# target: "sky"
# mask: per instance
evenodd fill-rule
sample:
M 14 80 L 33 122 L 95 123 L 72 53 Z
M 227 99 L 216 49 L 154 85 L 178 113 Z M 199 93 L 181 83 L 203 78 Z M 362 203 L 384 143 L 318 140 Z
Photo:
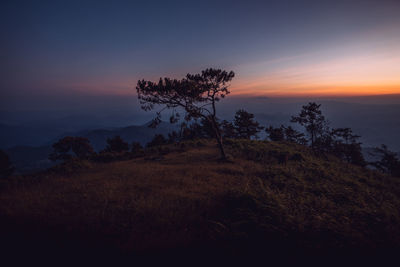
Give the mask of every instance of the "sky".
M 197 73 L 209 67 L 233 70 L 236 74 L 230 88 L 233 96 L 299 97 L 331 96 L 335 97 L 396 94 L 400 94 L 400 0 L 298 1 L 150 1 L 16 1 L 2 1 L 0 5 L 0 32 L 1 110 L 60 109 L 73 108 L 95 98 L 102 102 L 116 98 L 135 98 L 135 86 L 138 79 L 156 80 L 160 77 L 182 78 L 186 73 Z

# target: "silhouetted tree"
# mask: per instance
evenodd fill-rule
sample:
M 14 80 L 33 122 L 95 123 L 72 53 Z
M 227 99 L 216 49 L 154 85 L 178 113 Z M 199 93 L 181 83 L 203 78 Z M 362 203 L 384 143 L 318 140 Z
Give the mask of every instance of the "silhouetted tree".
M 168 143 L 165 137 L 161 134 L 156 134 L 152 140 L 148 143 L 147 144 L 146 146 L 149 147 L 154 147 L 164 145 Z
M 320 109 L 321 105 L 311 101 L 308 105 L 303 106 L 301 112 L 296 116 L 292 116 L 291 122 L 298 123 L 303 126 L 310 137 L 311 146 L 314 150 L 316 141 L 318 138 L 322 139 L 327 130 L 327 125 L 328 123 L 322 113 Z M 320 140 L 319 144 L 320 143 L 324 143 L 325 140 Z
M 71 159 L 75 157 L 81 159 L 87 159 L 95 153 L 88 139 L 83 137 L 73 137 L 69 136 L 61 139 L 57 142 L 53 144 L 53 152 L 49 155 L 49 159 L 53 161 L 61 160 L 66 161 Z
M 6 178 L 10 176 L 14 171 L 14 167 L 13 167 L 9 158 L 7 154 L 2 150 L 0 150 L 0 178 Z
M 177 108 L 183 109 L 185 113 L 185 119 L 188 120 L 202 118 L 208 120 L 212 126 L 216 140 L 217 140 L 222 158 L 226 158 L 222 138 L 222 134 L 217 124 L 216 103 L 229 94 L 228 83 L 234 78 L 234 72 L 229 72 L 218 69 L 207 69 L 198 74 L 187 74 L 186 77 L 180 80 L 167 78 L 160 78 L 158 83 L 142 80 L 138 81 L 136 88 L 142 109 L 148 111 L 154 109 L 156 105 L 161 105 L 162 109 L 157 112 L 157 116 L 154 120 L 152 125 L 157 125 L 161 120 L 161 112 L 166 109 L 172 109 L 171 122 L 176 122 L 179 115 Z
M 337 129 L 332 129 L 331 134 L 334 138 L 335 140 L 340 142 L 346 144 L 356 143 L 357 141 L 361 136 L 360 136 L 353 134 L 352 129 L 350 128 L 335 128 Z
M 370 164 L 374 166 L 379 170 L 390 174 L 393 176 L 400 177 L 400 162 L 396 153 L 389 150 L 386 145 L 382 144 L 381 147 L 379 147 L 375 148 L 373 154 L 380 157 L 380 159 L 381 160 L 370 163 Z
M 334 141 L 332 137 L 329 133 L 329 129 L 327 127 L 326 131 L 325 131 L 315 139 L 314 144 L 314 150 L 318 151 L 319 152 L 332 152 L 332 148 L 333 144 Z
M 361 137 L 352 133 L 352 128 L 338 128 L 336 129 L 332 129 L 330 134 L 332 142 L 331 145 L 332 146 L 331 151 L 332 152 L 339 157 L 345 159 L 347 162 L 359 165 L 364 166 L 366 163 L 362 154 L 361 143 L 357 140 Z
M 272 141 L 278 142 L 280 141 L 284 141 L 285 139 L 284 131 L 284 127 L 282 124 L 281 127 L 278 127 L 276 128 L 272 126 L 265 128 L 266 134 L 267 132 L 268 138 Z
M 294 129 L 290 126 L 287 127 L 283 126 L 284 137 L 286 141 L 296 143 L 303 145 L 306 145 L 307 143 L 304 133 L 302 133 Z
M 366 162 L 362 152 L 361 143 L 353 143 L 348 145 L 348 148 L 346 156 L 347 159 L 350 163 L 362 166 L 366 166 L 367 164 L 367 162 Z
M 131 153 L 134 155 L 140 155 L 144 153 L 144 150 L 142 145 L 138 142 L 133 142 L 131 146 Z
M 221 124 L 222 126 L 223 137 L 226 138 L 236 138 L 237 136 L 234 125 L 230 122 L 226 120 L 223 120 Z
M 214 130 L 213 125 L 208 119 L 202 118 L 200 122 L 201 130 L 202 131 L 198 134 L 202 137 L 199 138 L 215 138 L 215 134 Z M 221 130 L 221 126 L 218 120 L 218 118 L 215 119 L 216 127 Z
M 116 136 L 112 138 L 107 138 L 107 145 L 104 151 L 107 152 L 124 152 L 129 151 L 129 144 L 123 140 L 120 136 Z
M 267 132 L 268 136 L 271 141 L 284 141 L 301 144 L 304 145 L 308 142 L 307 141 L 304 136 L 304 134 L 297 131 L 290 126 L 286 127 L 284 125 L 280 125 L 282 126 L 276 128 L 271 126 L 265 129 L 266 133 Z
M 260 127 L 258 122 L 254 120 L 254 115 L 242 109 L 241 109 L 236 112 L 233 124 L 238 138 L 242 138 L 249 139 L 252 137 L 258 138 L 257 134 L 264 128 L 261 125 Z

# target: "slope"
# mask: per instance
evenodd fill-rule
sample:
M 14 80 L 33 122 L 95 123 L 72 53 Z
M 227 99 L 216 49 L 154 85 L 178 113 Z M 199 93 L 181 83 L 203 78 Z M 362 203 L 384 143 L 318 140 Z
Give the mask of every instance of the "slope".
M 308 148 L 299 145 L 261 141 L 238 140 L 226 142 L 231 158 L 230 162 L 219 162 L 216 145 L 210 141 L 203 140 L 166 146 L 149 152 L 143 157 L 105 164 L 81 162 L 29 176 L 15 177 L 1 181 L 0 212 L 3 225 L 0 229 L 3 235 L 12 233 L 22 235 L 25 243 L 27 234 L 35 244 L 61 244 L 64 250 L 85 251 L 89 248 L 95 251 L 103 249 L 120 253 L 143 255 L 166 252 L 170 255 L 184 251 L 190 254 L 198 251 L 233 253 L 247 251 L 261 251 L 271 256 L 288 251 L 307 252 L 340 250 L 345 251 L 373 251 L 400 248 L 400 179 L 386 176 L 370 170 L 348 164 L 328 155 L 315 155 Z

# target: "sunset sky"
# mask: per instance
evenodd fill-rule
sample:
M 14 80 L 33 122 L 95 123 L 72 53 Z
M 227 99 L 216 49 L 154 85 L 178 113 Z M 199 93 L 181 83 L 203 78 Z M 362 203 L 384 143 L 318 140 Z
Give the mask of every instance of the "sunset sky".
M 1 83 L 1 103 L 10 105 L 28 97 L 40 97 L 44 102 L 54 96 L 95 95 L 133 95 L 137 79 L 157 79 L 161 76 L 181 78 L 187 73 L 196 73 L 207 67 L 221 68 L 235 71 L 236 76 L 231 86 L 233 95 L 280 96 L 341 96 L 387 94 L 400 94 L 400 0 L 303 1 L 146 1 L 18 1 L 2 2 L 0 10 L 1 30 L 0 56 Z

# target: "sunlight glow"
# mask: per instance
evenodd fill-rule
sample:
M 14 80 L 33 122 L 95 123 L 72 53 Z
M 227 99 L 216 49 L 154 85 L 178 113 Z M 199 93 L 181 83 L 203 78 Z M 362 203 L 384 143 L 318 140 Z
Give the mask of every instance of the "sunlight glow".
M 232 84 L 232 93 L 239 95 L 291 96 L 314 96 L 335 95 L 340 96 L 359 95 L 400 94 L 400 41 L 398 37 L 387 43 L 360 41 L 354 44 L 331 48 L 327 47 L 320 51 L 288 57 L 267 60 L 261 63 L 247 64 L 238 67 L 239 79 Z M 245 74 L 240 76 L 240 72 Z

